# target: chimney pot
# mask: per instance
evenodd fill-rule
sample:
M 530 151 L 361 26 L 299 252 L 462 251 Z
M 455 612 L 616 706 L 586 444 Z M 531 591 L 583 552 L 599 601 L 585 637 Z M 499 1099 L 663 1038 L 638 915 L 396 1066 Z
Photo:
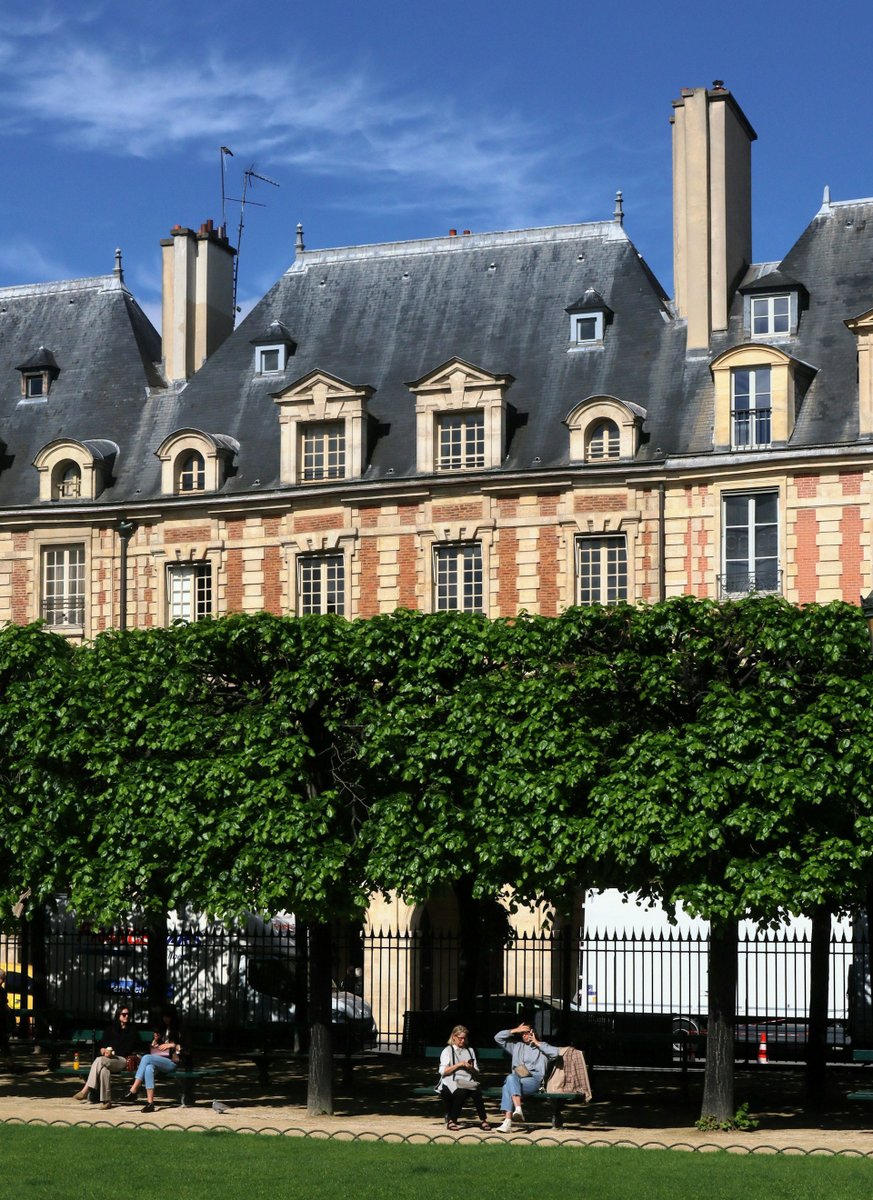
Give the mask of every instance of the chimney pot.
M 449 236 L 452 237 L 456 237 L 457 235 L 457 231 L 454 227 L 449 230 Z

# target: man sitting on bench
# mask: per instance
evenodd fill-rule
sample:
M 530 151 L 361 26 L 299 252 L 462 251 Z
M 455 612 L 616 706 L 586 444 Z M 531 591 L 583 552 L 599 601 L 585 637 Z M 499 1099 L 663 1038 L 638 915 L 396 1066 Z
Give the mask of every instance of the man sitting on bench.
M 495 1036 L 496 1043 L 511 1056 L 512 1068 L 503 1085 L 501 1104 L 505 1118 L 497 1131 L 507 1133 L 511 1131 L 513 1121 L 523 1122 L 522 1095 L 534 1093 L 541 1089 L 548 1066 L 548 1060 L 561 1054 L 559 1048 L 539 1040 L 531 1025 L 524 1022 L 512 1029 L 502 1031 Z

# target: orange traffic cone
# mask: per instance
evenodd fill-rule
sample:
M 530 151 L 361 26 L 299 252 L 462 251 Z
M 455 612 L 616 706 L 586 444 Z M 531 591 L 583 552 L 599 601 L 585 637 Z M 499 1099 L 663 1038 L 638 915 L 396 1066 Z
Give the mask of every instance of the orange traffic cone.
M 760 1036 L 757 1058 L 758 1063 L 764 1065 L 768 1063 L 767 1044 L 767 1035 L 763 1031 Z

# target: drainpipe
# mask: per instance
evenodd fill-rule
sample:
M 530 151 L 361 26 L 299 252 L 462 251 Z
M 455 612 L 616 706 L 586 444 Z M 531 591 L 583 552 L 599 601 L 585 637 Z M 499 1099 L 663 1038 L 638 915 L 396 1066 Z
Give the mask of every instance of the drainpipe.
M 118 521 L 117 527 L 120 543 L 119 614 L 119 629 L 124 632 L 127 627 L 127 565 L 128 543 L 136 528 L 133 522 L 121 516 Z
M 665 485 L 662 481 L 658 486 L 658 599 L 663 602 L 666 598 L 666 566 L 665 562 L 666 542 L 665 517 Z

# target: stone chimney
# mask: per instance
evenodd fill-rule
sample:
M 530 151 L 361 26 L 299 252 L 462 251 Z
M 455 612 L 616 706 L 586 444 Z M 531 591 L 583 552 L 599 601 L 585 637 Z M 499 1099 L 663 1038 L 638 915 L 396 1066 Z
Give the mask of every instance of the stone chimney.
M 198 232 L 176 225 L 169 238 L 161 240 L 162 254 L 162 353 L 165 374 L 170 381 L 186 381 L 232 332 L 234 325 L 233 298 L 233 267 L 235 250 L 229 244 L 225 229 L 216 230 L 211 219 L 201 225 Z
M 678 314 L 687 320 L 687 350 L 708 350 L 712 331 L 726 329 L 733 294 L 751 260 L 751 143 L 758 137 L 729 91 L 717 79 L 711 88 L 682 89 L 672 117 L 674 214 L 674 297 Z

